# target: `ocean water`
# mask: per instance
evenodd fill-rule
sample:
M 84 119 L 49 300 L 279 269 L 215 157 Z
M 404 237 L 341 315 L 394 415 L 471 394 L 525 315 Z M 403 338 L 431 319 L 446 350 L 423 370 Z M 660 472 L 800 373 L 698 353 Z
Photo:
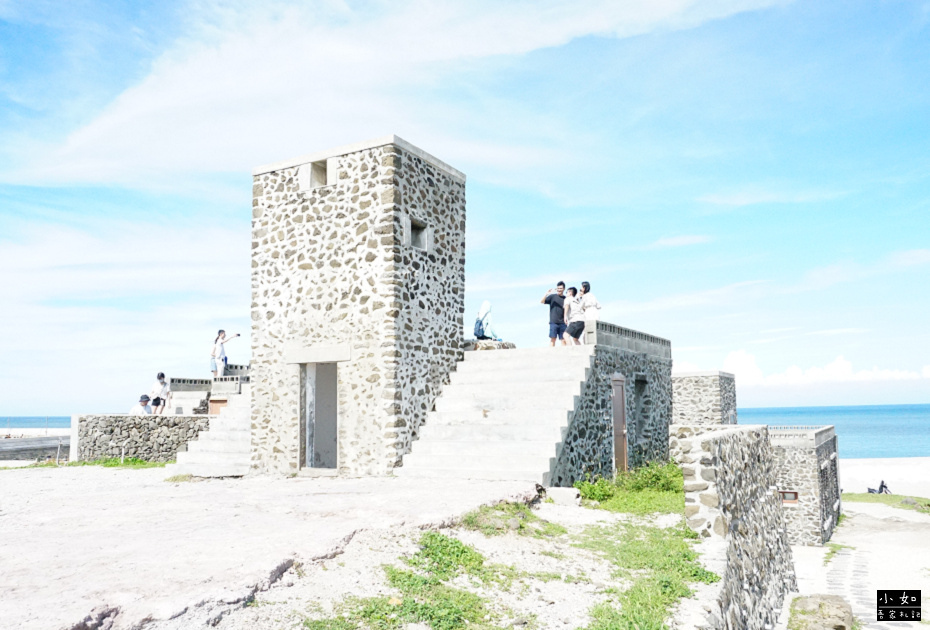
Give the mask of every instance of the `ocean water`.
M 930 457 L 930 405 L 879 405 L 873 406 L 799 407 L 764 408 L 738 408 L 738 424 L 793 425 L 834 425 L 838 440 L 839 457 L 844 458 L 873 458 Z
M 68 428 L 72 425 L 70 416 L 47 416 L 14 417 L 0 416 L 0 429 L 15 428 L 46 428 L 46 418 L 48 428 Z

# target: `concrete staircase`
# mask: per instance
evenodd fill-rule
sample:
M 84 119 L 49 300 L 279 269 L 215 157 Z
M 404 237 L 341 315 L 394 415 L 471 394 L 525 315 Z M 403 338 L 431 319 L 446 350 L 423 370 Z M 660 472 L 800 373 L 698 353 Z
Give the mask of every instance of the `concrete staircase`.
M 187 474 L 199 477 L 215 477 L 242 476 L 248 473 L 250 466 L 251 427 L 250 406 L 251 402 L 250 385 L 243 384 L 239 395 L 229 395 L 227 405 L 221 409 L 219 415 L 211 418 L 209 429 L 200 433 L 197 439 L 188 443 L 186 452 L 178 452 L 177 463 L 166 465 L 166 477 Z
M 499 350 L 466 352 L 464 360 L 458 366 L 420 431 L 419 440 L 413 443 L 412 452 L 404 456 L 403 465 L 394 471 L 397 476 L 513 480 L 526 480 L 547 485 L 578 396 L 591 368 L 594 346 L 570 346 L 566 347 Z

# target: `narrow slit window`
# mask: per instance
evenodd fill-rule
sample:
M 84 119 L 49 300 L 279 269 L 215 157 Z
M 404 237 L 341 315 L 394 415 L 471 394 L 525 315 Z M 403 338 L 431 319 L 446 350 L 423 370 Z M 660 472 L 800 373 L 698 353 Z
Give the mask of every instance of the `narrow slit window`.
M 425 251 L 428 250 L 429 240 L 429 231 L 426 225 L 421 222 L 411 218 L 410 223 L 410 243 L 412 247 Z

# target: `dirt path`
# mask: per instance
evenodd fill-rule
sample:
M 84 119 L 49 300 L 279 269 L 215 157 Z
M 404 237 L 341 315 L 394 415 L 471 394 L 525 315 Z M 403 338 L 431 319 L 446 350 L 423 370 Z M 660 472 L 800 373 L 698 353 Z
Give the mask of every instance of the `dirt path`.
M 800 592 L 804 594 L 824 593 L 840 595 L 850 602 L 854 612 L 864 623 L 866 628 L 877 630 L 891 630 L 926 627 L 916 622 L 881 623 L 876 618 L 876 589 L 920 590 L 924 593 L 930 592 L 930 516 L 877 504 L 869 504 L 846 502 L 843 506 L 846 518 L 834 534 L 831 542 L 852 547 L 840 549 L 825 568 L 822 562 L 829 549 L 813 547 L 793 547 Z
M 46 630 L 72 627 L 96 608 L 95 617 L 114 621 L 113 629 L 128 628 L 145 620 L 171 619 L 194 609 L 222 611 L 225 604 L 245 600 L 259 587 L 278 580 L 295 559 L 306 562 L 333 553 L 361 529 L 391 530 L 442 523 L 486 503 L 536 492 L 524 482 L 463 482 L 384 478 L 351 479 L 257 478 L 179 483 L 163 482 L 164 469 L 133 470 L 86 467 L 0 471 L 0 617 L 3 627 Z

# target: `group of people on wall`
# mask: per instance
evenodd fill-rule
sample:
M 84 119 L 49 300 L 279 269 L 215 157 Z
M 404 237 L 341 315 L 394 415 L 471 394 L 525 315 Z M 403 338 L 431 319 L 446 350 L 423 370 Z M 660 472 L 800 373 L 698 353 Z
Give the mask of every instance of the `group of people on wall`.
M 149 394 L 141 395 L 137 404 L 130 409 L 129 415 L 163 415 L 166 407 L 170 408 L 171 394 L 170 384 L 166 379 L 164 372 L 159 372 Z M 227 337 L 225 330 L 220 329 L 211 347 L 210 358 L 210 368 L 214 378 L 224 377 L 228 362 L 224 344 L 242 335 L 238 334 Z
M 575 345 L 581 345 L 586 323 L 595 322 L 598 318 L 598 310 L 602 309 L 597 299 L 591 292 L 591 284 L 586 281 L 582 282 L 580 291 L 575 287 L 567 287 L 563 281 L 559 281 L 554 289 L 549 289 L 543 297 L 540 302 L 549 306 L 549 338 L 551 346 L 555 346 L 557 338 L 564 345 L 568 345 L 566 334 Z

